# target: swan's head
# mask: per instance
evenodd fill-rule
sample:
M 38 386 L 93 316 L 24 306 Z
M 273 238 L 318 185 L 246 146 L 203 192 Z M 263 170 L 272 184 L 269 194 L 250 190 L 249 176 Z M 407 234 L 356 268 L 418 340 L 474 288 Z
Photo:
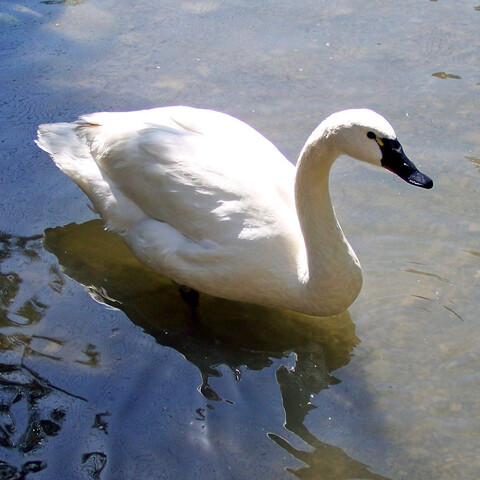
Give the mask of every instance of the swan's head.
M 410 184 L 424 188 L 432 188 L 433 184 L 432 180 L 418 170 L 405 154 L 401 145 L 398 141 L 392 127 L 386 119 L 374 111 L 366 109 L 354 109 L 337 112 L 326 119 L 320 126 L 324 133 L 335 146 L 338 152 L 368 163 L 388 169 Z

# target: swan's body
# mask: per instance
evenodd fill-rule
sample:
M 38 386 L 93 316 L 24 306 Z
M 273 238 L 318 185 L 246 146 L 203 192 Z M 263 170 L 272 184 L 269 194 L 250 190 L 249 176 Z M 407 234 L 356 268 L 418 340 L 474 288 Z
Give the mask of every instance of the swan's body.
M 395 170 L 395 166 L 382 162 L 391 142 L 393 152 L 405 158 L 391 127 L 383 117 L 369 110 L 349 110 L 332 115 L 315 130 L 302 151 L 296 169 L 267 139 L 243 122 L 221 113 L 185 107 L 167 107 L 152 110 L 124 113 L 100 113 L 84 116 L 74 123 L 40 125 L 38 145 L 50 154 L 58 167 L 74 180 L 89 197 L 109 228 L 122 236 L 139 260 L 182 285 L 223 298 L 282 307 L 308 314 L 324 316 L 339 313 L 347 309 L 359 294 L 362 281 L 361 268 L 335 217 L 328 190 L 328 177 L 331 165 L 339 155 L 344 154 Z M 411 183 L 430 188 L 432 183 L 409 163 L 412 170 L 398 174 Z

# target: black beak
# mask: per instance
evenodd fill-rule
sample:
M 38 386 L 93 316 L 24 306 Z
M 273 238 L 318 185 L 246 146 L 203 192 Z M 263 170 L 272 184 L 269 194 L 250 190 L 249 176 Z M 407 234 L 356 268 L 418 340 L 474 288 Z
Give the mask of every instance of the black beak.
M 406 156 L 400 143 L 395 139 L 377 139 L 383 155 L 381 161 L 383 166 L 394 173 L 407 182 L 411 184 L 422 188 L 429 189 L 433 188 L 433 181 L 426 175 L 420 172 L 412 162 Z

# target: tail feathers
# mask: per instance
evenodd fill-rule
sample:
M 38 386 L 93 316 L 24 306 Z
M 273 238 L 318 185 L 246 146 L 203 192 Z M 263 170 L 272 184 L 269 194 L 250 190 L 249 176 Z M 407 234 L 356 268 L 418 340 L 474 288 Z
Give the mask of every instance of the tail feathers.
M 56 165 L 83 189 L 85 184 L 102 178 L 101 173 L 93 158 L 87 145 L 83 138 L 78 135 L 78 129 L 77 125 L 68 123 L 57 123 L 55 124 L 44 124 L 39 126 L 38 133 L 38 138 L 35 142 L 40 148 L 48 153 L 52 158 Z
M 104 176 L 92 156 L 90 149 L 77 124 L 65 123 L 39 125 L 38 137 L 35 143 L 43 150 L 49 154 L 59 169 L 69 176 L 84 192 L 89 198 L 109 229 L 121 234 L 126 233 L 140 218 L 144 218 L 144 213 L 132 202 L 121 193 L 116 190 L 111 180 Z

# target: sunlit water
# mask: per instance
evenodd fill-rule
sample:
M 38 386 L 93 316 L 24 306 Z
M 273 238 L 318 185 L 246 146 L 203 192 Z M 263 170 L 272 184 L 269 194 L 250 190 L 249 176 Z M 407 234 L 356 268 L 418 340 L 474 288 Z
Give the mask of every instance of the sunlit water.
M 0 478 L 63 479 L 422 479 L 477 479 L 480 471 L 480 338 L 478 317 L 480 265 L 480 128 L 479 3 L 467 1 L 340 2 L 234 1 L 33 1 L 0 3 L 0 213 Z M 332 191 L 338 216 L 363 265 L 365 281 L 362 293 L 348 313 L 333 319 L 311 319 L 296 314 L 201 297 L 199 315 L 181 300 L 175 285 L 140 266 L 117 238 L 104 232 L 82 193 L 32 143 L 38 122 L 72 120 L 81 113 L 102 110 L 126 110 L 180 103 L 213 108 L 241 117 L 268 136 L 293 162 L 310 131 L 329 113 L 343 108 L 369 106 L 389 117 L 409 157 L 436 182 L 433 191 L 417 190 L 389 174 L 342 159 L 332 171 Z

